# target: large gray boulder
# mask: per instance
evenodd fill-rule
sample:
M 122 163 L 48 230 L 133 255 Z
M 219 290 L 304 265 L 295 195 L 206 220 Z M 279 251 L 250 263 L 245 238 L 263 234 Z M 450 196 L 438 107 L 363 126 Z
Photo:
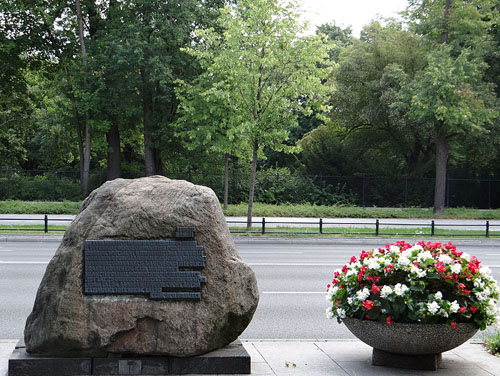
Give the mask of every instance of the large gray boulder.
M 47 268 L 37 293 L 33 310 L 26 322 L 25 337 L 27 351 L 35 354 L 61 356 L 101 356 L 107 353 L 128 353 L 154 355 L 194 356 L 220 348 L 234 341 L 248 325 L 258 304 L 258 290 L 254 273 L 241 259 L 234 245 L 217 198 L 211 189 L 158 176 L 132 180 L 116 179 L 93 191 L 83 203 L 79 213 L 67 230 L 60 246 Z M 196 226 L 195 241 L 204 247 L 206 265 L 201 273 L 207 280 L 201 291 L 201 301 L 150 300 L 146 295 L 84 295 L 82 286 L 84 241 L 93 239 L 158 240 L 172 238 L 177 226 Z

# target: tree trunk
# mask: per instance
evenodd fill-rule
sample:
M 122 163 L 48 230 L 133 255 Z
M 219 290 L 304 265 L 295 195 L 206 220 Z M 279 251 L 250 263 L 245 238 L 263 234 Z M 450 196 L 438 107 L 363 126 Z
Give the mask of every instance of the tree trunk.
M 447 173 L 448 147 L 446 136 L 443 130 L 443 123 L 435 126 L 434 133 L 435 131 L 436 160 L 434 203 L 434 207 L 433 214 L 440 216 L 444 215 L 446 191 L 446 177 Z
M 120 137 L 118 125 L 117 121 L 113 118 L 110 125 L 110 128 L 106 134 L 106 138 L 108 146 L 107 161 L 107 180 L 112 180 L 121 177 L 121 152 Z
M 143 121 L 144 143 L 145 169 L 145 175 L 147 176 L 156 175 L 155 151 L 154 151 L 151 133 L 152 123 L 152 107 L 153 98 L 151 89 L 148 82 L 146 68 L 142 67 L 141 70 L 142 84 L 143 86 L 142 90 L 143 102 Z
M 249 194 L 248 210 L 247 219 L 247 226 L 246 230 L 247 232 L 251 231 L 252 225 L 252 221 L 253 217 L 252 214 L 254 197 L 254 193 L 256 177 L 257 161 L 258 145 L 258 141 L 254 141 L 251 171 L 251 178 Z
M 436 150 L 435 177 L 434 205 L 433 214 L 437 216 L 443 216 L 445 208 L 446 188 L 447 165 L 448 157 L 448 146 L 444 129 L 444 125 L 442 120 L 434 125 L 435 143 Z M 446 0 L 444 12 L 444 24 L 441 36 L 441 44 L 448 44 L 448 31 L 449 25 L 448 25 L 452 0 Z
M 228 201 L 228 187 L 229 161 L 229 154 L 225 152 L 224 171 L 224 202 L 223 206 L 225 211 L 227 209 Z
M 446 0 L 444 14 L 444 27 L 443 31 L 441 35 L 441 43 L 444 44 L 448 44 L 448 39 L 449 35 L 448 31 L 449 27 L 449 23 L 448 25 L 449 19 L 451 6 L 452 0 Z
M 87 109 L 85 119 L 85 147 L 83 165 L 83 173 L 81 173 L 81 187 L 83 196 L 87 196 L 88 192 L 89 175 L 90 167 L 90 159 L 91 155 L 90 151 L 91 145 L 90 113 Z M 78 32 L 82 57 L 82 62 L 84 74 L 83 79 L 84 89 L 88 89 L 88 66 L 87 57 L 84 34 L 80 0 L 75 0 L 76 11 L 78 26 Z
M 79 157 L 80 163 L 80 182 L 84 181 L 83 180 L 84 162 L 84 148 L 80 120 L 77 109 L 75 96 L 74 95 L 68 70 L 65 64 L 63 68 L 65 74 L 68 80 L 68 94 L 72 107 L 73 122 L 77 136 Z

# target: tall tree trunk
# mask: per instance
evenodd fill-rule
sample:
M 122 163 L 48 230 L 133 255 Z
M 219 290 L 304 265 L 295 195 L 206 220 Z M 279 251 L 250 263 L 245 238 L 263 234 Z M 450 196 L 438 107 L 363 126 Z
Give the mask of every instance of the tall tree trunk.
M 76 101 L 70 79 L 68 70 L 66 65 L 64 65 L 63 69 L 68 80 L 68 94 L 72 107 L 73 122 L 77 136 L 79 157 L 80 163 L 80 182 L 84 181 L 83 180 L 84 162 L 84 148 L 83 141 L 82 132 L 79 115 L 77 110 Z
M 443 130 L 443 124 L 438 124 L 434 130 L 435 134 L 436 156 L 436 162 L 435 169 L 436 169 L 435 178 L 434 210 L 433 211 L 434 214 L 440 216 L 444 215 L 446 191 L 446 186 L 447 164 L 449 151 L 446 136 Z
M 151 88 L 148 81 L 147 72 L 144 66 L 141 70 L 142 84 L 143 86 L 142 90 L 143 102 L 143 121 L 144 143 L 145 167 L 145 176 L 156 175 L 156 161 L 155 152 L 152 144 L 153 144 L 151 132 L 152 125 L 153 99 Z
M 108 146 L 107 161 L 107 180 L 112 180 L 121 177 L 121 152 L 120 137 L 118 125 L 116 118 L 113 118 L 111 122 L 109 130 L 106 134 L 106 138 Z
M 247 217 L 247 226 L 246 231 L 251 231 L 252 225 L 252 221 L 253 217 L 252 214 L 254 197 L 254 193 L 256 177 L 257 162 L 258 146 L 258 141 L 255 141 L 253 147 L 253 152 L 251 170 L 251 178 L 249 194 L 248 210 Z
M 452 0 L 446 0 L 444 14 L 444 27 L 443 31 L 441 35 L 441 43 L 444 44 L 448 44 L 448 39 L 449 35 L 448 31 L 449 25 L 449 19 L 451 7 Z
M 87 110 L 85 117 L 85 147 L 83 165 L 83 173 L 81 173 L 81 186 L 83 195 L 87 197 L 88 189 L 90 166 L 90 160 L 91 152 L 90 154 L 91 142 L 90 115 L 90 110 Z M 75 0 L 76 11 L 78 26 L 78 32 L 81 50 L 83 69 L 84 73 L 83 82 L 85 91 L 88 87 L 88 64 L 83 27 L 83 23 L 81 9 L 80 0 Z
M 223 206 L 225 211 L 227 209 L 228 201 L 228 187 L 229 161 L 229 154 L 225 152 L 224 171 L 224 202 Z
M 439 121 L 434 124 L 434 132 L 436 153 L 435 170 L 434 210 L 433 211 L 434 215 L 440 216 L 444 215 L 445 206 L 446 190 L 447 164 L 449 151 L 443 122 Z M 446 0 L 444 12 L 444 24 L 441 39 L 441 44 L 448 44 L 448 24 L 452 0 Z

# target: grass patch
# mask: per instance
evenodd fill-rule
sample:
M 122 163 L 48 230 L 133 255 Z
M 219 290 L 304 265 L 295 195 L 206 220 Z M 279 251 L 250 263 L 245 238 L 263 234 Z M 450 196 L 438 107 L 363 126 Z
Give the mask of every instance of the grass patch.
M 496 332 L 490 337 L 485 341 L 485 345 L 489 353 L 499 356 L 498 355 L 500 352 L 500 332 Z
M 0 201 L 0 213 L 5 214 L 75 214 L 78 212 L 81 202 L 64 201 L 60 202 L 46 202 L 26 201 L 8 200 L 6 201 Z
M 323 228 L 322 234 L 319 233 L 319 229 L 314 227 L 280 227 L 266 228 L 265 233 L 262 235 L 262 227 L 253 225 L 251 233 L 246 233 L 246 227 L 240 226 L 230 226 L 230 231 L 237 236 L 253 236 L 257 235 L 268 236 L 317 236 L 326 237 L 330 236 L 343 237 L 372 237 L 376 237 L 374 227 L 333 227 Z M 431 238 L 430 228 L 418 228 L 380 228 L 378 236 L 382 237 L 387 236 L 400 236 L 421 238 L 422 237 Z M 485 231 L 477 230 L 461 230 L 435 229 L 435 237 L 445 236 L 456 237 L 465 237 L 478 238 L 485 237 Z M 500 231 L 490 231 L 489 237 L 500 237 Z
M 304 204 L 291 204 L 277 205 L 254 203 L 253 216 L 272 217 L 292 217 L 329 218 L 422 218 L 427 219 L 434 218 L 431 208 L 389 208 L 345 206 L 323 206 Z M 82 202 L 65 201 L 61 202 L 34 202 L 9 200 L 11 201 L 0 201 L 0 213 L 5 214 L 76 214 Z M 442 218 L 449 219 L 482 219 L 487 220 L 500 219 L 500 209 L 493 209 L 489 210 L 481 209 L 455 208 L 448 208 Z M 231 205 L 224 212 L 226 216 L 247 216 L 247 204 L 243 204 Z
M 321 206 L 301 204 L 272 205 L 268 204 L 254 203 L 253 216 L 274 217 L 290 217 L 337 218 L 435 218 L 432 212 L 432 208 L 389 208 L 345 206 Z M 439 218 L 456 219 L 500 219 L 500 209 L 494 209 L 488 210 L 478 209 L 456 208 L 449 208 L 445 210 L 445 215 Z M 224 211 L 227 216 L 247 216 L 247 204 L 239 204 L 237 205 L 229 205 L 227 210 Z
M 40 233 L 44 233 L 45 228 L 44 225 L 0 225 L 0 234 L 19 234 Z M 62 234 L 67 228 L 67 226 L 55 225 L 48 225 L 48 233 L 57 233 Z

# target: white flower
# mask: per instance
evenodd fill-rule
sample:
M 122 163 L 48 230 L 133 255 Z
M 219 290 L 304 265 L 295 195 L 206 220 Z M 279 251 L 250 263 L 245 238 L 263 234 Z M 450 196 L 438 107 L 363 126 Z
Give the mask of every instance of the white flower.
M 333 312 L 332 307 L 328 307 L 326 310 L 326 317 L 330 319 L 334 318 L 333 317 Z
M 422 278 L 426 276 L 426 271 L 421 269 L 420 269 L 414 265 L 412 265 L 411 268 L 411 273 L 417 274 L 416 275 L 420 278 Z
M 353 297 L 348 297 L 347 300 L 348 304 L 351 305 L 352 305 L 354 300 Z
M 361 289 L 363 290 L 359 290 L 356 292 L 356 296 L 359 301 L 364 301 L 369 297 L 370 293 L 370 291 L 366 288 Z
M 479 279 L 476 279 L 474 282 L 474 287 L 479 288 L 483 288 L 485 287 L 485 283 Z
M 346 317 L 346 313 L 344 309 L 340 308 L 337 308 L 337 312 L 338 316 L 342 319 Z
M 346 273 L 346 277 L 350 277 L 349 276 L 357 274 L 357 270 L 353 268 L 349 269 Z
M 479 301 L 483 302 L 487 300 L 491 292 L 489 288 L 485 288 L 482 292 L 475 292 L 475 295 Z
M 438 312 L 440 308 L 439 304 L 436 302 L 434 301 L 430 303 L 427 303 L 427 307 L 428 311 L 432 314 L 434 314 Z
M 399 296 L 403 296 L 404 295 L 407 290 L 408 292 L 408 288 L 406 285 L 399 283 L 395 285 L 394 289 L 394 293 Z
M 481 276 L 486 277 L 490 275 L 491 275 L 491 269 L 489 267 L 485 266 L 484 266 L 480 268 L 479 269 L 479 274 L 480 272 Z
M 406 255 L 401 255 L 398 260 L 397 263 L 398 266 L 406 266 L 410 264 L 411 263 L 410 259 L 405 256 Z
M 462 265 L 457 263 L 457 264 L 452 265 L 451 268 L 452 273 L 457 274 L 459 274 L 460 273 L 462 269 Z
M 440 309 L 438 313 L 438 315 L 442 316 L 446 318 L 449 316 L 448 311 L 447 313 L 445 309 Z
M 389 251 L 392 253 L 399 253 L 400 251 L 400 247 L 399 247 L 395 245 L 392 245 L 389 247 Z
M 433 257 L 430 251 L 422 251 L 424 252 L 420 252 L 417 256 L 417 261 L 420 262 L 424 262 L 429 259 L 433 259 Z
M 468 253 L 464 252 L 463 253 L 461 256 L 461 258 L 466 259 L 464 260 L 470 261 L 471 257 Z
M 412 250 L 411 248 L 401 252 L 401 256 L 407 257 L 408 258 L 412 257 Z
M 450 306 L 450 311 L 453 313 L 457 313 L 460 308 L 460 306 L 456 300 L 452 302 Z
M 338 292 L 338 286 L 331 286 L 328 290 L 326 297 L 326 298 L 329 302 L 335 294 Z
M 380 294 L 381 298 L 386 298 L 390 295 L 391 295 L 393 291 L 391 287 L 386 285 L 384 285 L 381 290 Z
M 490 299 L 486 308 L 486 313 L 491 316 L 498 316 L 500 312 L 493 299 Z
M 441 298 L 443 297 L 441 292 L 439 290 L 436 294 L 435 292 L 435 299 L 439 300 L 443 299 Z
M 378 270 L 382 267 L 381 266 L 378 261 L 374 258 L 370 258 L 370 259 L 366 264 L 367 268 L 371 270 Z
M 453 259 L 449 256 L 445 254 L 442 254 L 438 256 L 438 260 L 442 262 L 445 265 L 451 264 L 453 261 Z
M 413 251 L 417 251 L 419 252 L 423 250 L 423 248 L 419 245 L 414 245 L 414 246 L 408 249 L 408 251 L 413 252 Z

